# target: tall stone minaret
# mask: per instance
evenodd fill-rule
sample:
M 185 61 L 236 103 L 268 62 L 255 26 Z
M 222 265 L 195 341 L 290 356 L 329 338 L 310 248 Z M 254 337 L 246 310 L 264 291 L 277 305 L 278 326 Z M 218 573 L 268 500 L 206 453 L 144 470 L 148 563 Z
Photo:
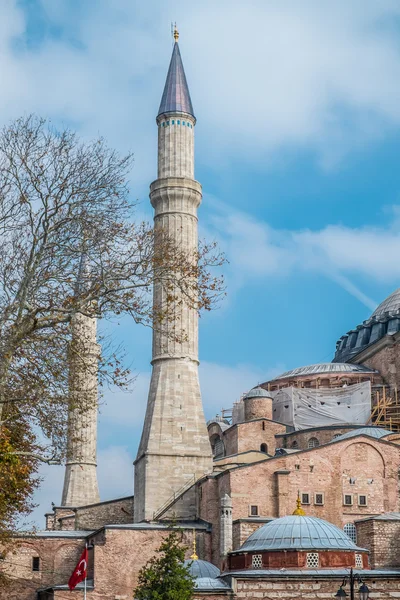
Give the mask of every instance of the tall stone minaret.
M 69 367 L 69 402 L 67 456 L 61 506 L 75 507 L 99 502 L 96 456 L 97 435 L 98 393 L 98 360 L 100 353 L 100 349 L 96 339 L 96 319 L 77 312 L 71 322 L 72 337 L 68 355 Z M 83 257 L 77 284 L 81 285 L 85 267 L 85 259 Z
M 147 408 L 143 430 L 135 465 L 135 490 L 134 513 L 135 521 L 152 520 L 157 512 L 173 495 L 194 478 L 212 470 L 212 455 L 202 405 L 198 375 L 198 313 L 187 304 L 182 296 L 182 302 L 177 302 L 175 310 L 176 319 L 160 329 L 156 324 L 153 332 L 152 373 Z M 201 201 L 201 186 L 194 178 L 194 129 L 196 122 L 178 45 L 178 34 L 175 29 L 175 42 L 166 82 L 156 122 L 158 126 L 158 179 L 150 185 L 151 204 L 155 210 L 155 230 L 164 230 L 189 256 L 198 248 L 197 209 Z M 155 284 L 153 303 L 156 307 L 163 304 L 164 292 L 160 285 Z

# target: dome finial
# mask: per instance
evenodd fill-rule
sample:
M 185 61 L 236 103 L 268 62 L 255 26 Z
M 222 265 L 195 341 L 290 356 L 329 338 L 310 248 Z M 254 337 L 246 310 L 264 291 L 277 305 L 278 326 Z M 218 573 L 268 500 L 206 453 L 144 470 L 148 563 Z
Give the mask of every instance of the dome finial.
M 175 21 L 173 36 L 176 43 L 177 43 L 179 38 L 179 34 L 176 23 Z
M 300 493 L 298 490 L 298 494 L 296 502 L 296 508 L 292 514 L 296 516 L 304 516 L 306 515 L 305 511 L 301 508 L 301 502 Z
M 196 552 L 196 532 L 194 528 L 193 531 L 193 553 L 190 558 L 193 560 L 198 560 L 198 556 Z

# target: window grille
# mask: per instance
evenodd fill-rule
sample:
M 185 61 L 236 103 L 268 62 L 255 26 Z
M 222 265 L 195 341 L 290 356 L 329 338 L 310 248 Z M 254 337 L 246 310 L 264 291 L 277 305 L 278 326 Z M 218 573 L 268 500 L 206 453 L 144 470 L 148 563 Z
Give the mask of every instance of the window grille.
M 308 448 L 311 449 L 319 446 L 320 444 L 319 440 L 317 438 L 313 437 L 314 438 L 310 438 L 308 442 Z
M 354 523 L 347 523 L 344 527 L 344 531 L 347 536 L 355 543 L 357 543 L 356 527 L 355 527 Z
M 356 568 L 363 568 L 362 554 L 356 554 L 355 557 L 355 564 Z
M 253 555 L 252 558 L 252 565 L 253 569 L 261 569 L 262 567 L 262 555 Z
M 306 564 L 307 568 L 318 568 L 319 564 L 319 557 L 318 553 L 307 553 L 306 560 Z
M 307 493 L 302 493 L 301 496 L 301 503 L 304 504 L 310 504 L 310 495 Z
M 324 494 L 322 493 L 316 493 L 315 495 L 314 504 L 319 505 L 324 505 Z

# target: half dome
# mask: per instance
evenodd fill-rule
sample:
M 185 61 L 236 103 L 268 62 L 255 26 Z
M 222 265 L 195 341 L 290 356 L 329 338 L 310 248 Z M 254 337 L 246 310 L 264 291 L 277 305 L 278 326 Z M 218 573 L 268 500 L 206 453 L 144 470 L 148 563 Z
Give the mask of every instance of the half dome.
M 379 439 L 389 435 L 393 433 L 392 431 L 377 427 L 372 426 L 362 427 L 347 432 L 333 439 L 335 442 L 362 435 L 368 436 L 372 438 Z
M 238 553 L 258 551 L 285 550 L 348 550 L 352 551 L 361 550 L 343 531 L 331 523 L 315 517 L 291 515 L 276 519 L 266 524 L 254 532 L 244 543 L 239 550 L 233 553 Z

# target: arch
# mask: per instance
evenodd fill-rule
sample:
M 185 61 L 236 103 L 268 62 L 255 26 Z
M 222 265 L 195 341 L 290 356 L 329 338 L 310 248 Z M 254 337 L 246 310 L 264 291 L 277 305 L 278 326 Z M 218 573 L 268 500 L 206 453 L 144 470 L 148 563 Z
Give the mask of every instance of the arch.
M 362 473 L 363 471 L 366 477 L 370 477 L 369 473 L 373 472 L 376 477 L 380 477 L 384 479 L 386 476 L 386 465 L 385 458 L 379 449 L 365 437 L 362 439 L 355 437 L 351 438 L 351 442 L 344 446 L 340 453 L 341 457 L 341 468 L 343 472 L 347 471 L 346 467 L 350 464 L 353 471 L 355 466 L 357 463 Z M 374 460 L 374 456 L 379 457 L 379 464 Z M 361 451 L 359 450 L 361 445 Z
M 299 446 L 297 440 L 294 440 L 291 445 L 291 448 L 294 449 L 298 449 Z
M 319 438 L 313 437 L 308 440 L 308 449 L 311 449 L 319 446 L 320 444 L 320 443 L 318 439 Z
M 214 433 L 214 434 L 210 436 L 210 442 L 214 459 L 218 459 L 224 457 L 225 455 L 225 446 L 223 441 L 222 436 L 218 435 L 218 433 Z
M 350 539 L 356 544 L 357 542 L 357 534 L 356 527 L 354 523 L 350 522 L 350 523 L 345 524 L 343 530 Z
M 268 453 L 268 448 L 267 444 L 263 443 L 260 446 L 260 451 L 264 453 Z

